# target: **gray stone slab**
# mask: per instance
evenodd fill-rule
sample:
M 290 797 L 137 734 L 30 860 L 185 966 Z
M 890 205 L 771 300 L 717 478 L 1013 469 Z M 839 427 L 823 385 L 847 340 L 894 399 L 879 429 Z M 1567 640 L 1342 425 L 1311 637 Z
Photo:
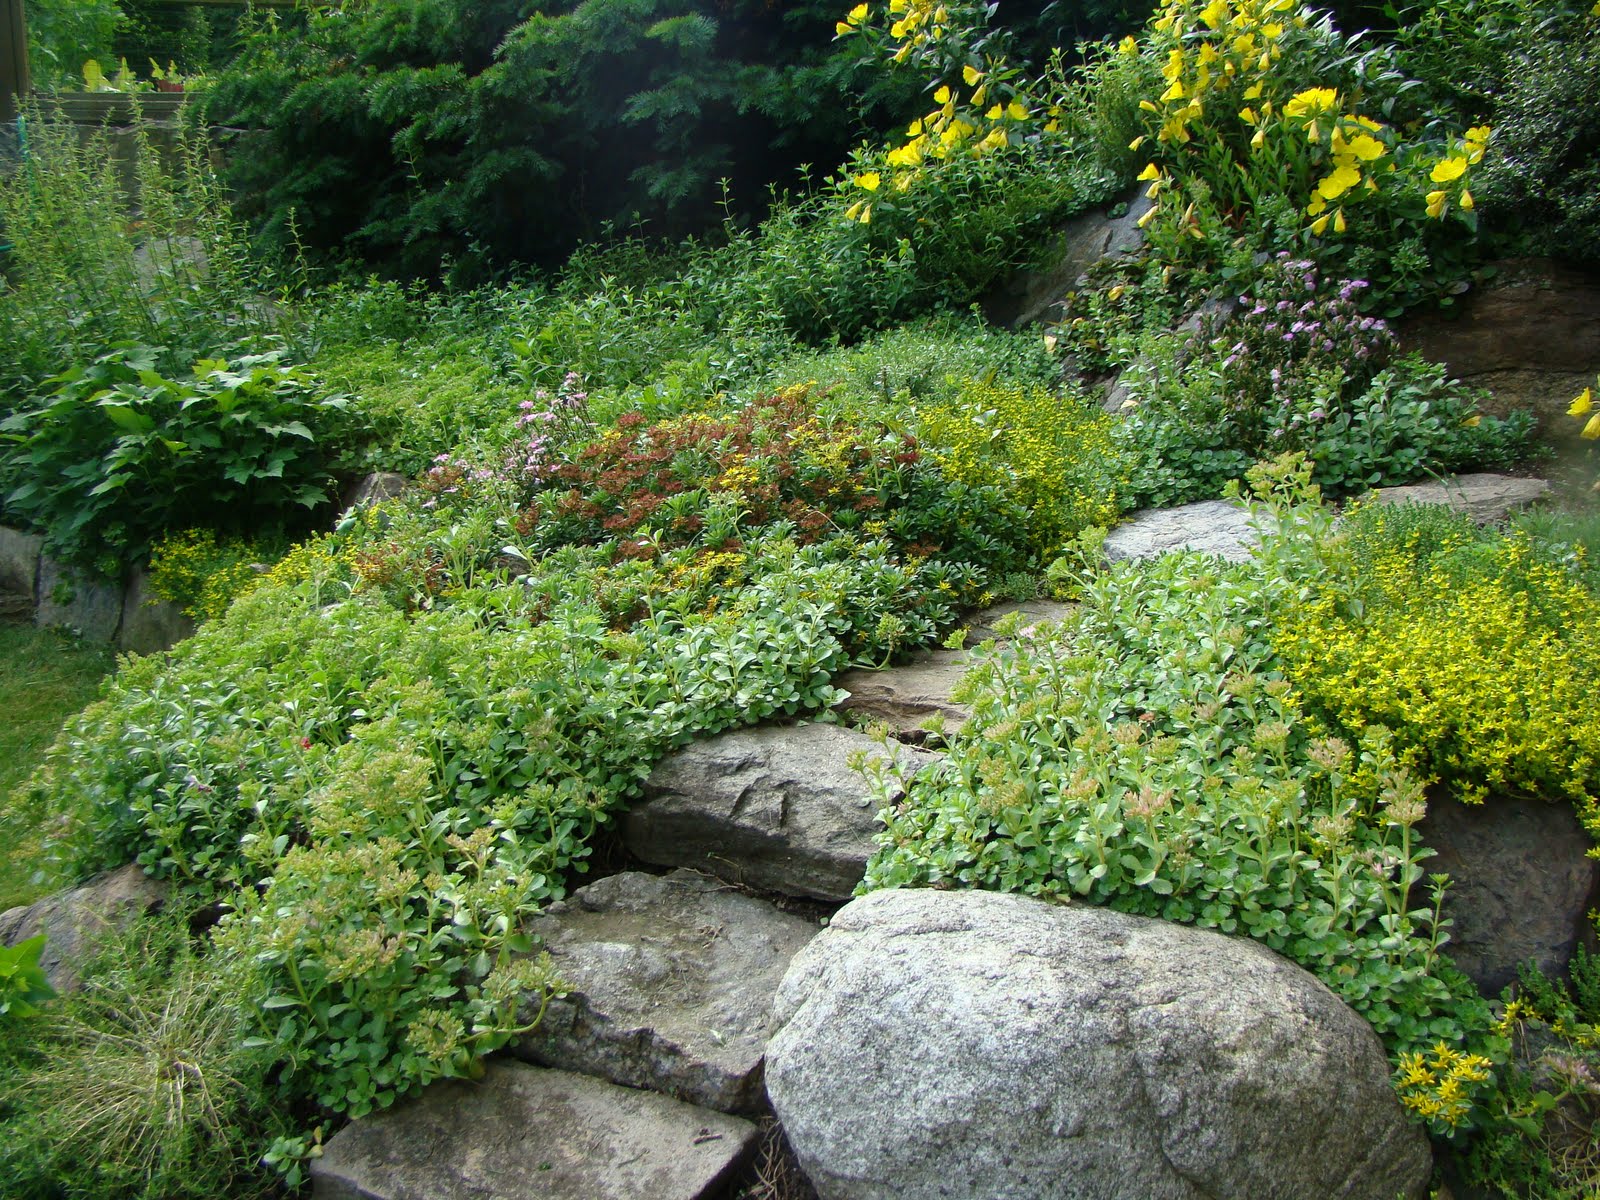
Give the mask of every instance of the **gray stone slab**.
M 351 1124 L 329 1141 L 322 1156 L 311 1163 L 314 1198 L 322 1200 L 694 1200 L 714 1194 L 751 1148 L 758 1132 L 751 1123 L 647 1092 L 628 1089 L 579 1075 L 513 1063 L 493 1063 L 479 1082 L 447 1081 L 430 1086 L 420 1096 Z
M 0 592 L 12 593 L 26 596 L 31 606 L 37 591 L 39 562 L 42 551 L 42 538 L 0 525 Z
M 1467 514 L 1480 525 L 1502 522 L 1512 511 L 1527 507 L 1545 498 L 1550 493 L 1550 485 L 1546 480 L 1487 473 L 1474 473 L 1439 481 L 1379 489 L 1369 495 L 1368 501 L 1384 504 L 1430 504 L 1447 506 Z
M 138 654 L 153 654 L 169 649 L 195 632 L 195 622 L 172 603 L 151 596 L 147 573 L 137 569 L 131 576 L 124 602 L 122 623 L 117 636 L 117 649 Z
M 1193 550 L 1217 555 L 1230 561 L 1246 561 L 1258 540 L 1242 510 L 1222 500 L 1200 502 L 1172 508 L 1145 510 L 1111 531 L 1105 542 L 1104 551 L 1109 560 L 1146 559 L 1177 550 Z
M 35 620 L 40 627 L 55 627 L 69 629 L 91 642 L 114 642 L 121 623 L 124 597 L 120 583 L 110 583 L 89 579 L 51 558 L 45 556 L 40 563 L 37 606 Z
M 0 945 L 11 946 L 43 933 L 47 940 L 39 962 L 49 982 L 59 992 L 70 992 L 79 985 L 78 968 L 93 951 L 97 933 L 125 926 L 130 921 L 162 906 L 168 887 L 131 864 L 95 878 L 79 886 L 41 899 L 30 906 L 20 906 L 0 913 Z
M 969 669 L 970 662 L 964 651 L 921 651 L 903 665 L 881 669 L 855 668 L 835 677 L 834 685 L 850 694 L 836 706 L 838 710 L 880 724 L 897 734 L 910 734 L 927 728 L 930 722 L 942 721 L 945 734 L 954 735 L 971 716 L 970 706 L 953 701 L 950 694 Z
M 552 1001 L 537 1032 L 519 1041 L 512 1052 L 527 1061 L 598 1076 L 623 1085 L 647 1088 L 726 1112 L 753 1112 L 765 1105 L 761 1064 L 772 1029 L 771 1001 L 792 958 L 818 933 L 818 925 L 703 874 L 682 870 L 664 877 L 629 871 L 594 883 L 549 908 L 527 927 L 551 954 L 560 977 L 571 986 L 566 998 Z
M 966 645 L 970 647 L 982 641 L 1001 637 L 996 628 L 1000 621 L 1014 614 L 1020 618 L 1020 629 L 1042 624 L 1055 624 L 1067 618 L 1076 608 L 1075 603 L 1045 599 L 1034 599 L 1026 601 L 1003 603 L 977 612 L 970 618 Z
M 659 763 L 645 784 L 643 800 L 624 817 L 623 832 L 626 848 L 643 862 L 687 867 L 758 888 L 831 901 L 847 900 L 863 877 L 879 825 L 868 783 L 851 764 L 856 755 L 885 762 L 890 753 L 914 771 L 934 762 L 938 756 L 892 743 L 887 750 L 869 736 L 832 725 L 791 726 L 736 730 L 684 747 Z

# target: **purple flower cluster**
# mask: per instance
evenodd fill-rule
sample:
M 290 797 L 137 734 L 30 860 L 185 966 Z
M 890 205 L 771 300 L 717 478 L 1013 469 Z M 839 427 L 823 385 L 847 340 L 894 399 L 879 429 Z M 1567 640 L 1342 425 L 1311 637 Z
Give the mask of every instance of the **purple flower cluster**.
M 575 371 L 568 371 L 554 396 L 543 389 L 536 390 L 533 398 L 519 402 L 518 428 L 530 432 L 508 447 L 504 470 L 507 476 L 535 489 L 546 481 L 550 472 L 560 461 L 560 450 L 570 442 L 575 433 L 593 431 L 586 414 L 588 392 L 584 390 L 582 377 Z

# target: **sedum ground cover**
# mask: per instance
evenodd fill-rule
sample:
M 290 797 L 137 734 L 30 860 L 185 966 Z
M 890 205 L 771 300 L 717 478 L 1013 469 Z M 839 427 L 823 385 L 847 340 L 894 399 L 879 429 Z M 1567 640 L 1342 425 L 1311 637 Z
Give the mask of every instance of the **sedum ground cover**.
M 148 221 L 128 227 L 115 181 L 40 125 L 37 154 L 0 192 L 17 251 L 1 306 L 8 521 L 28 521 L 81 570 L 113 573 L 147 556 L 156 588 L 204 620 L 171 654 L 125 662 L 8 804 L 60 882 L 132 859 L 178 888 L 170 918 L 105 948 L 87 990 L 24 1022 L 0 1012 L 0 1167 L 20 1195 L 242 1195 L 297 1186 L 327 1131 L 441 1077 L 474 1075 L 483 1056 L 532 1026 L 559 981 L 520 931 L 523 919 L 580 883 L 654 760 L 689 739 L 773 716 L 828 720 L 834 674 L 942 640 L 973 606 L 1046 590 L 1080 599 L 1074 619 L 988 651 L 969 681 L 976 719 L 893 806 L 865 886 L 978 886 L 1078 899 L 1256 938 L 1314 971 L 1370 1020 L 1393 1056 L 1400 1097 L 1475 1182 L 1510 1196 L 1569 1197 L 1592 1191 L 1599 1003 L 1593 964 L 1580 960 L 1569 983 L 1528 976 L 1518 997 L 1479 997 L 1454 967 L 1419 824 L 1439 788 L 1489 804 L 1508 790 L 1573 803 L 1593 830 L 1600 779 L 1584 702 L 1600 682 L 1592 519 L 1546 515 L 1488 534 L 1437 513 L 1359 510 L 1336 529 L 1321 496 L 1514 462 L 1529 450 L 1530 421 L 1492 418 L 1438 366 L 1396 354 L 1386 321 L 1406 307 L 1447 302 L 1493 252 L 1536 236 L 1491 199 L 1521 161 L 1573 212 L 1556 164 L 1512 155 L 1536 116 L 1483 82 L 1592 43 L 1597 17 L 1577 5 L 1532 23 L 1515 0 L 1494 0 L 1466 64 L 1452 3 L 1432 3 L 1372 53 L 1295 0 L 1171 0 L 1136 37 L 1030 65 L 975 4 L 896 0 L 843 13 L 836 32 L 880 71 L 911 72 L 914 114 L 762 223 L 667 247 L 630 239 L 580 250 L 560 276 L 468 292 L 373 280 L 309 287 L 303 260 L 249 265 L 248 237 L 197 154 L 140 158 Z M 1104 202 L 1137 178 L 1149 187 L 1146 251 L 1096 270 L 1048 336 L 992 328 L 967 306 L 1039 250 L 1049 223 Z M 1240 567 L 1190 556 L 1106 568 L 1096 533 L 1136 505 L 1217 496 L 1247 474 L 1265 551 Z M 375 466 L 411 477 L 408 494 L 330 523 L 319 503 L 340 476 Z M 1120 370 L 1129 401 L 1115 418 L 1099 408 L 1099 381 Z M 1210 295 L 1230 318 L 1176 328 L 1193 300 Z M 198 270 L 179 242 L 196 233 L 223 270 Z M 148 270 L 137 249 L 157 239 L 172 252 Z M 151 1084 L 181 1058 L 182 1087 Z

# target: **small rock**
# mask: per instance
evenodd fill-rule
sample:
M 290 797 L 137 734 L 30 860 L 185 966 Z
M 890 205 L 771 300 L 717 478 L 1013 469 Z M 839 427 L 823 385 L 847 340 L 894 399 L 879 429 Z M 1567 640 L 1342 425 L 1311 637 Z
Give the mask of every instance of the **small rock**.
M 114 641 L 122 620 L 124 591 L 119 583 L 108 583 L 88 579 L 53 559 L 44 556 L 40 562 L 36 624 L 41 627 L 58 627 L 72 630 L 88 641 L 107 643 Z
M 1104 553 L 1109 561 L 1152 558 L 1173 550 L 1193 550 L 1217 555 L 1229 561 L 1239 562 L 1248 560 L 1257 541 L 1256 532 L 1249 527 L 1247 514 L 1240 508 L 1221 500 L 1212 500 L 1165 509 L 1145 510 L 1111 531 L 1104 544 Z
M 29 906 L 17 907 L 0 914 L 0 944 L 11 946 L 43 933 L 47 939 L 39 962 L 53 988 L 63 994 L 78 987 L 78 968 L 93 951 L 95 935 L 105 929 L 125 927 L 131 920 L 161 908 L 167 893 L 166 885 L 131 864 L 91 880 L 75 888 L 46 897 Z
M 1045 599 L 1035 599 L 1027 601 L 1003 603 L 983 610 L 973 615 L 969 623 L 966 645 L 971 646 L 985 640 L 1001 638 L 995 627 L 1003 619 L 1013 614 L 1019 614 L 1022 629 L 1035 625 L 1058 623 L 1067 618 L 1077 607 L 1072 603 Z
M 792 958 L 818 933 L 816 925 L 704 875 L 680 869 L 665 878 L 632 871 L 607 878 L 576 891 L 568 901 L 552 905 L 527 927 L 552 955 L 558 974 L 572 987 L 565 999 L 552 1000 L 538 1031 L 522 1040 L 512 1052 L 531 1062 L 602 1077 L 626 1086 L 647 1088 L 725 1112 L 749 1112 L 764 1106 L 761 1067 L 772 1025 L 771 1000 Z
M 1467 514 L 1478 524 L 1493 524 L 1501 522 L 1513 511 L 1527 507 L 1546 497 L 1551 489 L 1549 483 L 1542 479 L 1515 477 L 1489 473 L 1477 473 L 1459 476 L 1448 480 L 1377 489 L 1366 498 L 1371 502 L 1385 504 L 1424 504 L 1443 505 Z
M 375 472 L 364 477 L 351 486 L 346 492 L 341 503 L 341 516 L 356 509 L 401 496 L 406 489 L 407 481 L 403 475 L 393 472 Z
M 643 862 L 688 867 L 754 887 L 837 902 L 848 899 L 863 876 L 880 825 L 866 779 L 849 765 L 854 753 L 884 761 L 886 750 L 869 736 L 834 725 L 741 729 L 689 745 L 660 761 L 645 784 L 644 799 L 624 817 L 623 834 L 627 849 Z M 916 770 L 937 760 L 935 755 L 900 745 L 887 751 Z
M 1428 1140 L 1401 1109 L 1382 1048 L 1369 1025 L 1309 973 L 1249 940 L 1094 908 L 984 892 L 906 890 L 874 892 L 844 907 L 793 963 L 775 1002 L 781 1027 L 768 1046 L 768 1096 L 820 1200 L 1335 1200 L 1393 1200 L 1424 1195 L 1432 1166 Z
M 1492 795 L 1482 804 L 1464 804 L 1452 799 L 1432 800 L 1418 831 L 1423 842 L 1438 853 L 1427 862 L 1427 871 L 1448 873 L 1451 880 L 1445 893 L 1443 914 L 1453 922 L 1445 953 L 1491 998 L 1516 979 L 1518 966 L 1531 959 L 1549 976 L 1561 975 L 1588 927 L 1588 911 L 1600 904 L 1600 861 L 1587 856 L 1591 842 L 1570 803 Z
M 478 1082 L 444 1081 L 387 1111 L 358 1120 L 332 1138 L 310 1168 L 315 1200 L 695 1200 L 714 1194 L 753 1145 L 757 1132 L 754 1124 L 651 1093 L 624 1088 L 576 1074 L 498 1062 Z
M 42 551 L 42 538 L 0 525 L 0 592 L 26 596 L 31 608 L 37 593 L 39 562 Z
M 196 623 L 171 602 L 155 598 L 150 594 L 148 574 L 142 570 L 135 570 L 131 576 L 124 603 L 122 624 L 117 636 L 118 650 L 139 654 L 152 654 L 165 651 L 193 634 Z

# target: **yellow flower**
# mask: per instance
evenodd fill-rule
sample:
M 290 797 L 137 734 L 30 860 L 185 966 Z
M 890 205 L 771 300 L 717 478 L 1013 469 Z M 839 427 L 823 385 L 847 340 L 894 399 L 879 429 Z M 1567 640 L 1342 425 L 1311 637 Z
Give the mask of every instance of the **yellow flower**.
M 1480 425 L 1482 419 L 1481 415 L 1475 415 L 1463 421 L 1464 426 L 1470 428 L 1475 428 Z
M 1447 196 L 1444 191 L 1429 192 L 1426 198 L 1426 206 L 1427 215 L 1432 218 L 1442 218 L 1446 206 Z
M 1343 234 L 1346 230 L 1346 221 L 1343 208 L 1336 209 L 1333 225 L 1335 233 Z
M 1350 139 L 1348 144 L 1350 151 L 1361 161 L 1373 161 L 1383 156 L 1387 151 L 1383 143 L 1368 135 L 1362 134 Z
M 852 8 L 847 15 L 846 20 L 850 25 L 859 25 L 867 18 L 869 6 L 865 3 L 861 3 Z M 891 11 L 893 7 L 891 4 Z
M 914 138 L 919 137 L 923 131 L 923 120 L 919 118 L 912 121 L 907 130 L 907 136 Z
M 870 192 L 875 191 L 880 187 L 881 177 L 877 171 L 869 171 L 855 177 L 853 182 L 858 186 Z
M 977 150 L 981 152 L 993 149 L 1001 149 L 1008 145 L 1008 137 L 1003 127 L 996 127 L 983 139 L 978 143 Z
M 1118 46 L 1118 54 L 1124 56 L 1132 56 L 1138 54 L 1138 45 L 1136 40 L 1131 34 L 1123 38 Z
M 1296 94 L 1285 106 L 1285 115 L 1292 117 L 1314 117 L 1323 113 L 1332 113 L 1337 111 L 1338 97 L 1336 90 L 1331 88 L 1311 88 Z
M 1259 117 L 1253 109 L 1247 106 L 1239 111 L 1238 116 L 1241 121 L 1252 126 L 1258 125 Z
M 1245 89 L 1243 96 L 1244 100 L 1251 100 L 1258 99 L 1262 96 L 1263 86 L 1259 82 Z
M 1468 165 L 1466 158 L 1457 156 L 1450 156 L 1437 163 L 1430 174 L 1431 180 L 1436 183 L 1444 183 L 1452 181 L 1460 177 L 1465 171 Z
M 1263 146 L 1265 138 L 1265 128 L 1260 128 L 1253 136 L 1250 143 L 1252 150 L 1258 150 Z
M 1332 214 L 1325 213 L 1314 221 L 1310 227 L 1312 233 L 1319 236 L 1323 234 L 1330 221 Z
M 1029 114 L 1028 109 L 1019 102 L 1014 100 L 1007 106 L 1006 113 L 1007 116 L 1014 120 L 1024 120 L 1028 118 Z
M 1332 173 L 1319 182 L 1317 191 L 1320 196 L 1329 200 L 1336 199 L 1361 181 L 1360 171 L 1352 165 L 1338 165 Z
M 853 27 L 843 22 L 836 22 L 836 35 L 843 36 L 855 32 Z
M 975 86 L 982 77 L 982 72 L 968 64 L 963 69 L 963 79 L 968 86 Z
M 1591 440 L 1600 439 L 1600 412 L 1592 416 L 1581 433 L 1582 438 Z
M 949 86 L 941 86 L 935 91 L 934 96 L 936 104 L 943 105 L 950 103 L 952 98 Z
M 985 119 L 992 121 L 996 121 L 1000 120 L 1003 114 L 1002 105 L 996 104 L 985 112 Z
M 1136 177 L 1137 181 L 1151 181 L 1159 178 L 1159 170 L 1154 162 L 1150 162 L 1138 176 Z
M 1187 98 L 1181 80 L 1175 79 L 1158 99 L 1164 103 Z
M 1148 135 L 1141 134 L 1129 143 L 1128 150 L 1137 150 L 1144 142 L 1148 140 Z
M 1214 0 L 1199 14 L 1201 21 L 1214 30 L 1221 28 L 1227 21 L 1229 14 L 1228 5 L 1225 0 Z
M 1458 204 L 1460 208 L 1466 211 L 1471 211 L 1474 207 L 1475 202 L 1470 191 L 1464 189 L 1459 199 Z
M 1573 400 L 1567 411 L 1568 416 L 1580 416 L 1589 413 L 1593 407 L 1593 393 L 1591 388 L 1585 388 L 1583 392 Z

